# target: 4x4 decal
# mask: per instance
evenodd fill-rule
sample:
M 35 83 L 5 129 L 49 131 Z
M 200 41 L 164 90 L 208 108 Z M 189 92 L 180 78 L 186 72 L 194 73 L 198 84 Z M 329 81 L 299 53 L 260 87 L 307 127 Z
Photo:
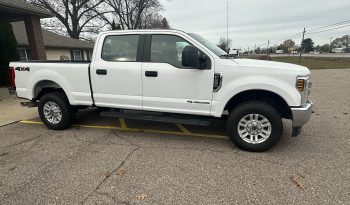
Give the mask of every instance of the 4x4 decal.
M 15 70 L 18 71 L 28 71 L 29 73 L 30 69 L 29 67 L 16 67 Z

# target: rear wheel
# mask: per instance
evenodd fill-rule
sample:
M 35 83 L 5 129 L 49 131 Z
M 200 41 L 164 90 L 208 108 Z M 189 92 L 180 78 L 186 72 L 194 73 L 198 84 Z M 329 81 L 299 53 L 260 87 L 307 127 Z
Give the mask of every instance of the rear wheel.
M 50 93 L 43 96 L 40 100 L 38 106 L 38 111 L 41 119 L 48 128 L 55 130 L 61 130 L 69 128 L 72 124 L 72 123 L 74 116 L 74 111 L 73 107 L 69 104 L 69 102 L 67 98 L 63 93 L 59 92 L 54 92 L 56 93 Z
M 244 150 L 258 152 L 265 151 L 273 147 L 280 139 L 282 135 L 283 131 L 283 126 L 282 119 L 276 109 L 270 105 L 263 102 L 253 101 L 254 102 L 249 102 L 239 105 L 231 112 L 227 122 L 227 127 L 228 133 L 235 145 Z

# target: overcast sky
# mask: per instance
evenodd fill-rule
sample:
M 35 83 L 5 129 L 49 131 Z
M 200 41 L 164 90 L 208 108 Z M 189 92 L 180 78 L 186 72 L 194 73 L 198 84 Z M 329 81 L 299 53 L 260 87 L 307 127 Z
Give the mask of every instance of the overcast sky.
M 229 0 L 229 36 L 233 41 L 233 48 L 239 48 L 246 49 L 248 46 L 252 48 L 255 44 L 260 45 L 266 43 L 270 39 L 273 45 L 277 43 L 277 41 L 302 32 L 303 28 L 310 29 L 328 25 L 346 20 L 350 20 L 350 0 Z M 218 43 L 220 37 L 226 37 L 226 14 L 227 0 L 160 0 L 164 10 L 162 14 L 169 20 L 170 24 L 173 28 L 200 34 L 212 41 Z M 322 44 L 329 43 L 331 37 L 340 37 L 346 34 L 350 34 L 350 27 L 337 30 L 308 36 L 314 40 L 315 44 Z M 301 41 L 301 36 L 295 40 L 299 45 Z

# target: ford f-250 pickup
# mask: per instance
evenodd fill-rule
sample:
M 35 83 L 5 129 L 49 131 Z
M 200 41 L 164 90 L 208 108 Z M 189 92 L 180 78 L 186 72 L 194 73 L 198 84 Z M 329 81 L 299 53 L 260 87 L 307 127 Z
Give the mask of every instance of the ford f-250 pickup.
M 308 99 L 311 86 L 309 69 L 297 65 L 265 61 L 232 58 L 225 52 L 199 35 L 191 34 L 176 30 L 131 30 L 127 31 L 112 31 L 101 33 L 97 38 L 91 62 L 50 62 L 46 61 L 10 62 L 10 73 L 14 80 L 13 85 L 18 97 L 26 99 L 37 105 L 41 120 L 51 129 L 58 130 L 69 128 L 77 108 L 90 107 L 113 108 L 182 114 L 186 116 L 227 119 L 227 132 L 234 143 L 242 149 L 250 151 L 264 151 L 275 145 L 283 134 L 283 118 L 292 120 L 293 132 L 295 136 L 299 134 L 302 126 L 309 121 L 313 105 Z

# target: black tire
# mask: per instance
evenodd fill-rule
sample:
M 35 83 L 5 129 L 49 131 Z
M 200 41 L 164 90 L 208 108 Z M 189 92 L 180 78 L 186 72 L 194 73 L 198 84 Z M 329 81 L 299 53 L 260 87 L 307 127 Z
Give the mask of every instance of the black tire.
M 53 92 L 55 93 L 50 93 L 43 96 L 40 100 L 38 105 L 38 109 L 39 115 L 41 119 L 48 128 L 55 130 L 63 130 L 69 128 L 72 124 L 74 117 L 74 110 L 72 106 L 70 105 L 68 100 L 66 96 L 61 92 Z M 48 102 L 53 102 L 57 104 L 61 111 L 62 116 L 61 120 L 57 123 L 56 124 L 52 123 L 47 119 L 46 118 L 44 114 L 44 105 Z
M 261 152 L 266 151 L 273 147 L 280 139 L 283 133 L 283 126 L 282 119 L 276 109 L 270 105 L 266 103 L 258 101 L 252 101 L 250 102 L 243 103 L 239 105 L 233 110 L 231 112 L 227 121 L 227 130 L 230 137 L 234 144 L 241 149 L 248 151 L 257 152 Z M 241 119 L 250 114 L 258 114 L 264 117 L 269 120 L 271 127 L 271 131 L 269 136 L 266 140 L 256 144 L 252 143 L 249 143 L 241 138 L 238 132 L 238 125 Z

